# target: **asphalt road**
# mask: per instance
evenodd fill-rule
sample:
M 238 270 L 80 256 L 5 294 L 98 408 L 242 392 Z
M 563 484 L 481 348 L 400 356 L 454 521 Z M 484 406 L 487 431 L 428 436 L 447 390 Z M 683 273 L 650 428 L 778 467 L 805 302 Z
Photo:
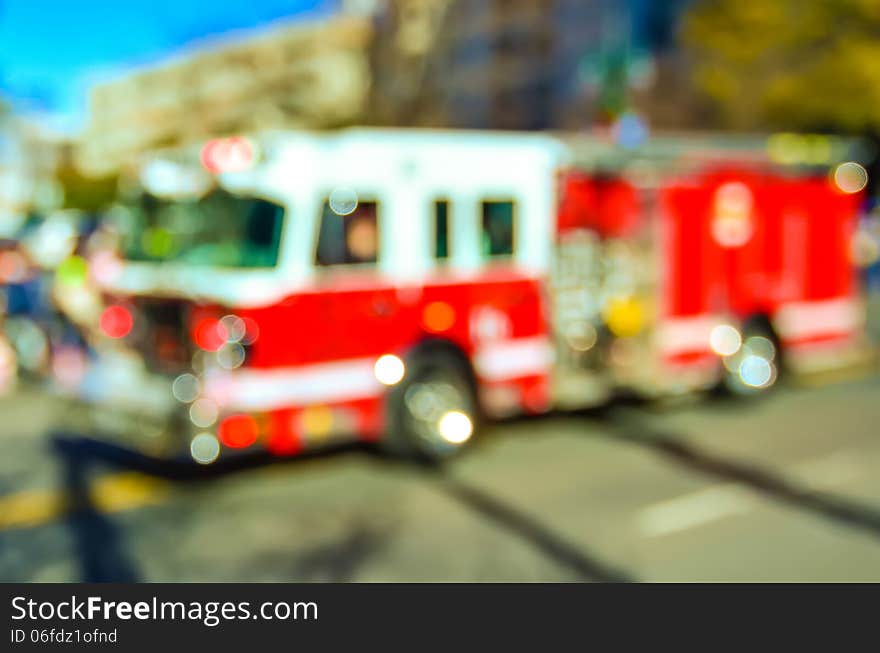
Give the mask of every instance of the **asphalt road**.
M 782 388 L 755 402 L 704 401 L 673 407 L 616 404 L 599 413 L 520 420 L 493 426 L 472 451 L 439 472 L 396 462 L 356 447 L 304 459 L 260 463 L 204 479 L 176 480 L 143 473 L 68 440 L 63 447 L 49 433 L 62 414 L 49 398 L 27 391 L 0 401 L 0 581 L 553 581 L 647 580 L 652 581 L 880 581 L 880 375 L 816 387 Z

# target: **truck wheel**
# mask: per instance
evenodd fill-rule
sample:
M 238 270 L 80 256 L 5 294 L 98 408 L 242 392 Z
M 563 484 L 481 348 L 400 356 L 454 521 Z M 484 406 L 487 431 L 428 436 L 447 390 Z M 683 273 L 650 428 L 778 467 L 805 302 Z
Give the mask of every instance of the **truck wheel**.
M 478 424 L 478 408 L 474 383 L 465 362 L 445 352 L 421 354 L 408 362 L 404 380 L 390 392 L 387 398 L 388 429 L 383 440 L 384 449 L 392 454 L 428 462 L 439 462 L 457 454 L 471 441 Z
M 763 316 L 754 316 L 744 322 L 742 328 L 742 345 L 735 355 L 724 358 L 725 373 L 722 382 L 723 389 L 727 394 L 746 396 L 766 392 L 775 384 L 782 372 L 782 364 L 779 340 L 769 320 Z

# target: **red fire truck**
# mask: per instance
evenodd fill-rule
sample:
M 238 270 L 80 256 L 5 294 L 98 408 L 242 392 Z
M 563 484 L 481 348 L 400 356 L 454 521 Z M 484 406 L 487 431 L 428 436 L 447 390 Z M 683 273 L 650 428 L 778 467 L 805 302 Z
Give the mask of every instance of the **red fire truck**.
M 781 370 L 800 373 L 856 363 L 869 355 L 863 333 L 864 313 L 854 273 L 851 248 L 866 172 L 854 161 L 842 165 L 864 176 L 851 181 L 829 174 L 829 165 L 797 170 L 781 168 L 769 161 L 763 141 L 743 141 L 716 148 L 685 141 L 685 151 L 679 138 L 674 152 L 653 160 L 653 174 L 595 174 L 595 160 L 589 173 L 575 171 L 566 175 L 558 222 L 560 243 L 586 227 L 604 251 L 600 258 L 611 263 L 615 274 L 624 274 L 630 287 L 611 291 L 618 297 L 637 300 L 646 309 L 633 317 L 642 337 L 606 320 L 619 337 L 613 346 L 626 352 L 619 357 L 633 365 L 614 365 L 617 383 L 648 394 L 715 385 L 720 372 L 728 390 L 750 392 L 771 386 Z M 615 250 L 626 252 L 626 262 L 609 254 Z M 839 144 L 841 158 L 848 151 Z
M 121 237 L 119 258 L 92 270 L 108 303 L 100 318 L 102 355 L 79 384 L 76 395 L 89 406 L 90 428 L 118 433 L 135 424 L 133 445 L 159 456 L 184 452 L 203 465 L 237 452 L 259 449 L 286 456 L 344 438 L 377 441 L 405 455 L 441 460 L 465 447 L 483 419 L 595 405 L 621 387 L 652 395 L 686 392 L 724 382 L 740 390 L 769 387 L 784 360 L 836 363 L 860 342 L 860 316 L 848 251 L 856 207 L 853 196 L 840 193 L 823 178 L 789 177 L 753 166 L 720 168 L 647 181 L 579 166 L 576 147 L 547 135 L 355 129 L 324 135 L 285 133 L 213 141 L 199 151 L 200 165 L 189 166 L 186 151 L 160 156 L 144 169 L 142 190 L 110 217 Z

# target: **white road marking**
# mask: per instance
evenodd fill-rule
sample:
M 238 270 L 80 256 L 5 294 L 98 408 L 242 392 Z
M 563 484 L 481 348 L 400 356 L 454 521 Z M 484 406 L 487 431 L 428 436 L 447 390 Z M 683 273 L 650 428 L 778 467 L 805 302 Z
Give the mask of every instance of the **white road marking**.
M 754 508 L 759 498 L 757 493 L 739 484 L 724 483 L 649 505 L 639 511 L 636 516 L 636 522 L 639 533 L 646 538 L 665 536 L 749 511 Z M 836 487 L 846 483 L 858 475 L 860 469 L 851 452 L 838 451 L 828 455 L 804 461 L 792 466 L 785 476 L 810 489 L 823 489 Z
M 637 516 L 637 522 L 640 533 L 645 537 L 656 537 L 670 534 L 698 526 L 750 510 L 753 499 L 745 489 L 735 484 L 724 484 L 714 486 L 678 497 L 653 504 L 641 510 Z

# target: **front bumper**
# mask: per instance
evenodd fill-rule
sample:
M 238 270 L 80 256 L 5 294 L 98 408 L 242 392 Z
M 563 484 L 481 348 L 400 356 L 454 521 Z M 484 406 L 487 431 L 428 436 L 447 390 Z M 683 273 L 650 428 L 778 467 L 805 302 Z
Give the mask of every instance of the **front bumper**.
M 57 429 L 79 436 L 111 443 L 148 456 L 165 459 L 188 459 L 192 428 L 183 405 L 175 400 L 171 392 L 172 378 L 147 371 L 138 359 L 121 354 L 107 354 L 91 362 L 79 384 L 74 388 L 55 385 L 51 389 L 62 401 L 64 408 L 59 417 Z

